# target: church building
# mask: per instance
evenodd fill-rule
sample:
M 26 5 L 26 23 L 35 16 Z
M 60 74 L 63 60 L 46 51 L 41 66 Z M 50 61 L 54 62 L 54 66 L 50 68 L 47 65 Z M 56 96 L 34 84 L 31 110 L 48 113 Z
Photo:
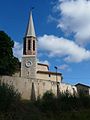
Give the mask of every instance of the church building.
M 33 19 L 32 15 L 32 11 L 31 10 L 30 15 L 27 27 L 26 33 L 24 38 L 23 47 L 23 55 L 21 65 L 21 77 L 30 78 L 41 79 L 41 80 L 45 79 L 43 80 L 48 80 L 52 81 L 61 82 L 62 78 L 62 74 L 61 73 L 57 73 L 57 70 L 56 71 L 56 72 L 49 71 L 49 66 L 47 64 L 37 63 L 37 40 L 35 32 Z M 57 69 L 57 67 L 55 68 Z
M 29 19 L 25 36 L 23 42 L 23 54 L 21 64 L 21 69 L 20 74 L 18 73 L 16 73 L 12 76 L 0 76 L 0 82 L 3 83 L 7 84 L 12 86 L 13 85 L 16 91 L 17 89 L 20 94 L 21 94 L 21 98 L 24 99 L 28 100 L 33 99 L 37 99 L 39 95 L 39 97 L 41 97 L 43 96 L 45 92 L 50 91 L 56 95 L 57 96 L 61 93 L 65 93 L 67 91 L 72 95 L 77 93 L 77 89 L 76 86 L 69 84 L 63 83 L 62 80 L 62 74 L 57 72 L 57 66 L 56 68 L 55 66 L 56 72 L 53 72 L 49 70 L 49 65 L 40 63 L 37 62 L 37 40 L 35 32 L 33 19 L 32 14 L 32 12 L 30 12 L 30 14 Z

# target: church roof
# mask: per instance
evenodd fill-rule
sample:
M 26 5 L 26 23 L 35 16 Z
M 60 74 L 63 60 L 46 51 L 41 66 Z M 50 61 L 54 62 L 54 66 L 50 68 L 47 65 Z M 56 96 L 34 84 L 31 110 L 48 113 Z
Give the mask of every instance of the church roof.
M 49 74 L 58 75 L 63 75 L 60 73 L 53 72 L 49 71 L 37 71 L 37 73 L 45 74 Z
M 26 37 L 31 37 L 29 36 L 36 37 L 35 32 L 33 19 L 32 15 L 32 11 L 31 10 L 30 15 L 27 28 L 26 35 Z

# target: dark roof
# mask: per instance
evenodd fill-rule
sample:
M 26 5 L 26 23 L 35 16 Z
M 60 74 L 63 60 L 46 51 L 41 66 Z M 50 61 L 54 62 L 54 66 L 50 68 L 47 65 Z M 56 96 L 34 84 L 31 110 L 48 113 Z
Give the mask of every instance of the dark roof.
M 39 73 L 44 74 L 42 73 L 46 74 L 50 74 L 57 75 L 61 75 L 63 74 L 59 73 L 48 71 L 37 71 L 37 73 Z
M 90 86 L 79 83 L 74 86 L 80 86 L 78 85 L 85 87 L 90 88 Z

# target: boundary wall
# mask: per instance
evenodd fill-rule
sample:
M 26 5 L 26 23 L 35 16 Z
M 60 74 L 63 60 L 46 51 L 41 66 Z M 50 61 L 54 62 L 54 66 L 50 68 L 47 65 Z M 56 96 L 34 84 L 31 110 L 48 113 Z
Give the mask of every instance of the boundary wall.
M 52 91 L 56 96 L 57 94 L 57 83 L 52 81 L 39 79 L 31 78 L 16 77 L 6 76 L 0 76 L 0 82 L 3 83 L 10 85 L 12 85 L 16 91 L 17 89 L 18 91 L 21 95 L 22 99 L 27 99 L 25 100 L 33 99 L 37 99 L 38 95 L 40 97 L 42 97 L 45 92 L 48 91 Z M 69 93 L 73 95 L 73 94 L 77 93 L 77 88 L 73 85 L 62 83 L 58 83 L 59 88 L 58 86 L 60 92 L 63 93 L 67 91 L 67 89 Z

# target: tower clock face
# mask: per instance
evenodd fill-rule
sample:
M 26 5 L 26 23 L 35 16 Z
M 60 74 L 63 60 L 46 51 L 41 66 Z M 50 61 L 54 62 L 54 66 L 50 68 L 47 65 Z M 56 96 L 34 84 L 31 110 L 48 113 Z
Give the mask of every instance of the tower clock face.
M 27 61 L 26 62 L 25 66 L 29 68 L 32 64 L 33 63 L 29 60 Z

